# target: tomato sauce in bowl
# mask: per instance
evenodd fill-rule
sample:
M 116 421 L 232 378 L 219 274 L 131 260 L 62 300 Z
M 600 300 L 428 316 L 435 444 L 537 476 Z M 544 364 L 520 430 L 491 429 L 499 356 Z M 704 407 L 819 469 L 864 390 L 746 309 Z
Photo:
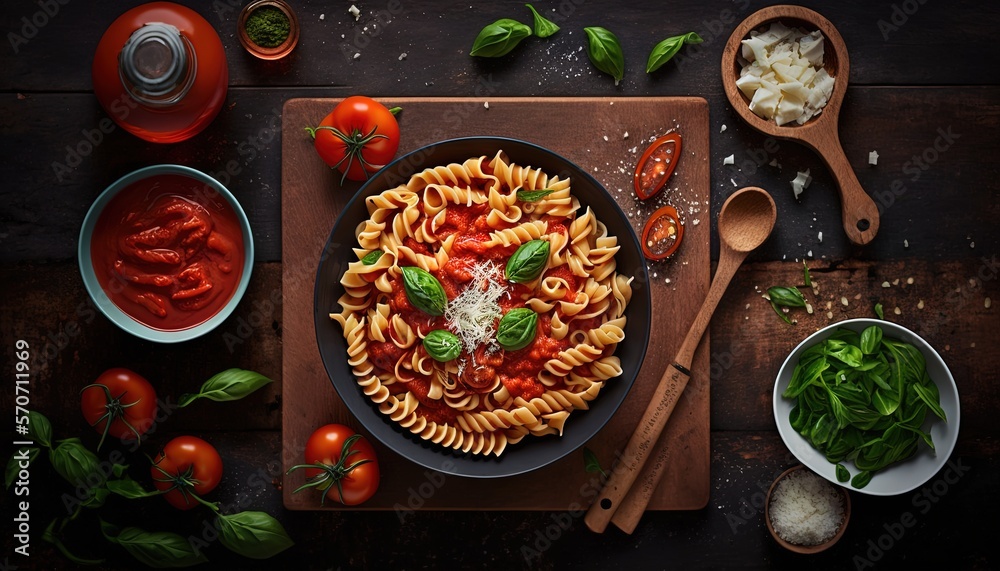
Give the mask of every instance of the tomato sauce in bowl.
M 116 182 L 98 198 L 87 217 L 81 235 L 80 262 L 84 280 L 92 297 L 106 315 L 124 329 L 152 340 L 169 342 L 189 339 L 207 332 L 228 316 L 246 288 L 253 260 L 253 245 L 246 217 L 235 198 L 213 179 L 195 170 L 173 165 L 161 165 L 137 171 Z

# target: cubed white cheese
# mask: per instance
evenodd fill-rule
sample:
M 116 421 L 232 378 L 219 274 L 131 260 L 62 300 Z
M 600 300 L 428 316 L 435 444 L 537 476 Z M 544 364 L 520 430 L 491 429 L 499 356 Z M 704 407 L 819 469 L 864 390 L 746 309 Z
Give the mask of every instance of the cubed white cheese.
M 877 165 L 879 154 L 875 151 L 870 151 L 868 159 L 868 163 L 871 165 Z
M 797 200 L 802 192 L 808 187 L 812 180 L 809 169 L 803 172 L 797 172 L 796 178 L 792 180 L 791 183 L 793 190 L 794 196 Z
M 732 154 L 724 158 L 724 165 L 731 165 L 735 164 L 735 159 L 734 154 Z
M 766 119 L 771 119 L 775 114 L 779 103 L 781 99 L 781 94 L 776 84 L 762 79 L 760 88 L 755 92 L 749 106 L 750 110 L 759 116 Z
M 819 67 L 823 66 L 824 52 L 824 39 L 821 32 L 817 30 L 799 40 L 800 54 L 805 58 L 813 65 Z

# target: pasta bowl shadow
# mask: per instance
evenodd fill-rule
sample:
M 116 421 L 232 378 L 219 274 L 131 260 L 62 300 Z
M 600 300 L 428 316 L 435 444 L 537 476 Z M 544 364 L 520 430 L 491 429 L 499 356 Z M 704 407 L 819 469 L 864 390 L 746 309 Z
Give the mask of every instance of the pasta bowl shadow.
M 475 478 L 496 478 L 512 476 L 536 470 L 557 461 L 584 445 L 613 418 L 633 385 L 645 356 L 650 334 L 651 306 L 647 269 L 637 238 L 625 214 L 603 186 L 583 169 L 553 151 L 522 140 L 497 137 L 468 137 L 437 142 L 399 157 L 366 182 L 344 208 L 335 223 L 320 258 L 314 293 L 314 317 L 317 343 L 324 366 L 339 397 L 367 432 L 397 454 L 421 466 L 444 473 Z M 633 277 L 631 298 L 625 310 L 625 340 L 617 345 L 615 353 L 621 360 L 622 375 L 607 380 L 598 397 L 589 403 L 589 410 L 575 410 L 569 415 L 562 435 L 527 436 L 515 444 L 509 444 L 500 456 L 463 453 L 422 439 L 380 412 L 377 405 L 362 391 L 349 364 L 348 349 L 341 326 L 329 316 L 340 311 L 339 298 L 345 293 L 340 281 L 350 262 L 357 261 L 352 248 L 357 247 L 357 227 L 369 217 L 365 201 L 368 197 L 405 183 L 414 174 L 431 167 L 463 162 L 472 157 L 486 156 L 492 158 L 501 149 L 513 163 L 540 169 L 549 175 L 570 178 L 573 196 L 578 198 L 583 212 L 589 206 L 611 235 L 618 237 L 617 272 Z

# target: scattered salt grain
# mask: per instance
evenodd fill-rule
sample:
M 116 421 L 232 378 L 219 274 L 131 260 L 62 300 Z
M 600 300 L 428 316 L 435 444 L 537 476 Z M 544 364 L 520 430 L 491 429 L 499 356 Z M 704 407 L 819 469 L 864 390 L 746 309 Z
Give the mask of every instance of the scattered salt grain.
M 727 126 L 726 124 L 722 124 L 720 128 L 720 133 L 722 133 L 726 131 L 727 130 Z
M 321 21 L 325 20 L 325 14 L 320 14 L 319 19 Z
M 823 241 L 823 233 L 824 232 L 820 231 L 818 233 L 818 241 L 821 242 Z
M 398 56 L 398 60 L 400 61 L 404 60 L 407 56 L 407 54 L 405 51 Z
M 991 298 L 987 297 L 986 297 L 984 301 L 984 306 L 987 310 L 988 309 L 991 307 Z
M 623 139 L 628 139 L 629 135 L 629 134 L 626 130 L 623 135 Z
M 870 151 L 868 159 L 868 163 L 871 165 L 877 165 L 878 160 L 879 156 L 877 152 L 875 151 Z
M 361 57 L 361 53 L 360 52 L 356 52 L 353 57 L 353 59 L 357 59 Z
M 903 244 L 904 244 L 904 248 L 908 248 L 909 246 L 908 240 L 906 239 L 904 239 Z
M 771 523 L 776 533 L 784 540 L 799 545 L 816 545 L 826 542 L 835 536 L 844 519 L 844 508 L 842 496 L 832 485 L 806 469 L 799 469 L 779 481 L 774 490 L 768 510 Z
M 489 102 L 487 101 L 488 102 L 484 102 L 484 108 L 488 110 L 489 108 Z

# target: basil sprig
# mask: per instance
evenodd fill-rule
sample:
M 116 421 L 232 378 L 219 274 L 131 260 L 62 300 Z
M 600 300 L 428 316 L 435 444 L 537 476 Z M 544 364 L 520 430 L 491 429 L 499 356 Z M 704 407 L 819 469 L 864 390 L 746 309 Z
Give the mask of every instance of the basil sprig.
M 612 76 L 615 80 L 615 85 L 619 84 L 624 75 L 624 58 L 621 45 L 617 37 L 610 31 L 602 27 L 584 27 L 588 42 L 588 55 L 591 61 L 599 70 Z
M 501 57 L 513 50 L 521 41 L 532 34 L 531 28 L 524 24 L 512 19 L 504 18 L 484 27 L 476 38 L 470 52 L 470 56 L 487 57 Z
M 108 541 L 120 545 L 135 558 L 146 565 L 155 568 L 170 568 L 191 566 L 209 561 L 204 554 L 197 550 L 181 535 L 169 532 L 148 532 L 135 527 L 126 527 L 121 529 L 102 520 L 100 524 L 102 533 Z
M 550 245 L 548 241 L 535 239 L 522 244 L 509 259 L 505 269 L 505 276 L 508 281 L 515 283 L 526 283 L 535 279 L 542 273 L 548 260 Z
M 825 340 L 806 349 L 801 355 L 782 397 L 796 400 L 788 418 L 792 428 L 806 439 L 833 464 L 852 460 L 859 471 L 851 480 L 851 486 L 861 488 L 868 484 L 875 473 L 913 455 L 922 441 L 933 450 L 934 444 L 930 433 L 921 430 L 928 412 L 947 422 L 946 414 L 941 406 L 938 388 L 928 373 L 923 353 L 911 344 L 884 336 L 881 327 L 873 325 L 859 333 L 841 328 Z M 836 466 L 837 481 L 845 482 L 849 476 L 846 467 Z
M 56 447 L 50 450 L 49 459 L 53 467 L 66 481 L 75 486 L 89 485 L 88 477 L 92 475 L 99 476 L 103 482 L 103 478 L 100 468 L 100 461 L 95 454 L 83 446 L 79 438 L 71 438 L 59 441 Z
M 52 427 L 50 421 L 43 415 L 35 411 L 28 411 L 28 433 L 31 440 L 48 448 L 52 447 Z
M 770 303 L 776 314 L 787 323 L 791 323 L 788 317 L 779 307 L 805 307 L 806 303 L 804 298 L 800 291 L 795 287 L 776 287 L 768 288 L 767 292 L 770 299 Z
M 534 30 L 535 35 L 540 38 L 545 38 L 554 35 L 561 28 L 553 22 L 541 16 L 531 4 L 526 4 L 526 6 L 531 12 L 533 16 Z
M 461 340 L 455 335 L 448 331 L 439 329 L 429 332 L 422 342 L 424 348 L 431 357 L 437 361 L 442 362 L 446 362 L 455 359 L 460 355 L 462 348 Z
M 646 73 L 652 73 L 661 67 L 675 56 L 685 44 L 699 44 L 704 41 L 696 32 L 691 32 L 686 34 L 677 36 L 670 37 L 656 44 L 650 54 L 647 62 Z
M 364 265 L 372 265 L 376 263 L 381 257 L 385 253 L 381 250 L 377 249 L 370 252 L 364 256 L 361 260 Z
M 516 196 L 517 200 L 530 203 L 537 202 L 549 195 L 555 192 L 553 189 L 541 189 L 537 190 L 521 190 L 517 191 Z
M 510 351 L 520 350 L 529 345 L 535 338 L 537 331 L 538 314 L 527 308 L 517 308 L 511 310 L 503 316 L 498 327 L 497 340 L 503 349 Z
M 214 375 L 203 384 L 198 393 L 182 395 L 179 401 L 179 407 L 185 407 L 200 398 L 206 398 L 218 402 L 239 400 L 272 382 L 270 378 L 255 372 L 236 368 L 232 368 Z
M 443 287 L 437 279 L 427 271 L 417 267 L 408 266 L 401 268 L 406 296 L 410 303 L 416 308 L 431 316 L 439 316 L 445 313 L 447 302 L 447 297 Z
M 219 514 L 217 519 L 220 532 L 219 541 L 229 549 L 245 557 L 256 559 L 267 559 L 291 547 L 294 543 L 280 523 L 273 517 L 263 512 L 255 511 L 246 511 L 228 515 Z

